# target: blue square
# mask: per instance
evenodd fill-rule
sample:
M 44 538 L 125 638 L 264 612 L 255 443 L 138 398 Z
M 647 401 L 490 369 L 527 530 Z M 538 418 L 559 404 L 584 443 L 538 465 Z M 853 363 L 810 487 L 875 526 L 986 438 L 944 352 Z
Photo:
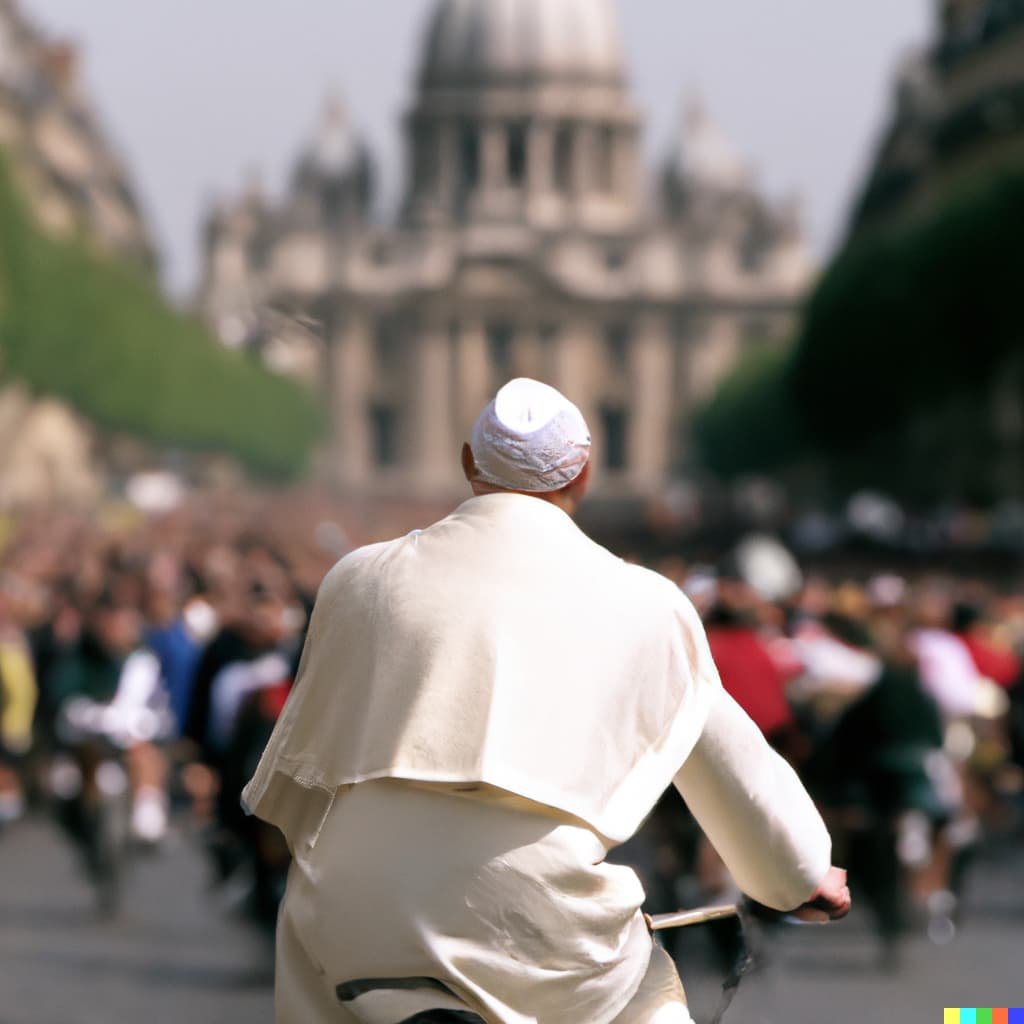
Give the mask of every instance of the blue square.
M 1024 1008 L 1008 1008 L 1008 1024 L 1024 1024 Z

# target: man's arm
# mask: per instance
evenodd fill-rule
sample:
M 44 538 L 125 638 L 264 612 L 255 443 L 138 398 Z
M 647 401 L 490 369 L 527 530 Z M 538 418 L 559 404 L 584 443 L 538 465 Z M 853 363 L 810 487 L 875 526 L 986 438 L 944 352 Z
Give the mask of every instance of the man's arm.
M 844 872 L 831 867 L 831 839 L 818 812 L 795 772 L 768 744 L 749 717 L 724 690 L 716 690 L 702 736 L 675 779 L 676 787 L 742 890 L 757 901 L 780 911 L 789 911 L 811 901 L 831 917 L 843 916 L 850 903 Z

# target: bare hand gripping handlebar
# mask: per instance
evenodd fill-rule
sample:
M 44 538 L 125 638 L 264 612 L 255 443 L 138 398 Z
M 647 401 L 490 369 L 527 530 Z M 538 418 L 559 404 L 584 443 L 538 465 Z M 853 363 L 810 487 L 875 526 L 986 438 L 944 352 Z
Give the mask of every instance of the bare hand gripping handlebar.
M 732 918 L 737 918 L 740 930 L 740 942 L 737 957 L 722 987 L 722 997 L 709 1024 L 719 1024 L 732 1001 L 741 980 L 755 964 L 754 939 L 758 930 L 758 919 L 778 920 L 787 923 L 801 925 L 814 925 L 828 923 L 829 914 L 811 902 L 789 913 L 778 913 L 746 899 L 737 903 L 712 906 L 653 915 L 644 915 L 652 932 Z

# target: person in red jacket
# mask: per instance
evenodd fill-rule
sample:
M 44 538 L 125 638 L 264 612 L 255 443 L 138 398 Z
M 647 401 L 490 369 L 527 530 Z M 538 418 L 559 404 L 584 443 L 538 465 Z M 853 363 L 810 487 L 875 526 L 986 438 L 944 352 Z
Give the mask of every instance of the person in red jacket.
M 954 630 L 966 646 L 979 673 L 1005 689 L 1010 689 L 1017 685 L 1021 678 L 1022 672 L 1021 660 L 1010 647 L 997 645 L 992 636 L 990 624 L 986 622 L 984 612 L 975 605 L 962 603 L 954 609 Z
M 705 624 L 712 655 L 724 687 L 755 723 L 771 744 L 784 753 L 793 746 L 796 727 L 792 712 L 786 700 L 784 690 L 786 679 L 776 660 L 771 657 L 767 644 L 757 629 L 753 611 L 755 599 L 748 585 L 740 580 L 721 577 L 716 601 L 708 613 Z

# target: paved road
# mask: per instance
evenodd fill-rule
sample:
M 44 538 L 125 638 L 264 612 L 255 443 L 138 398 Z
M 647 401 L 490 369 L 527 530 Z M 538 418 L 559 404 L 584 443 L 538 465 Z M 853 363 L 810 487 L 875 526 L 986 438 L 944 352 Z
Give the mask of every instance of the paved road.
M 265 1024 L 272 1024 L 270 997 L 272 970 L 270 943 L 230 918 L 205 888 L 205 865 L 195 849 L 179 836 L 163 856 L 137 860 L 128 881 L 124 910 L 116 923 L 96 919 L 90 886 L 79 876 L 74 858 L 59 834 L 49 824 L 32 821 L 0 834 L 0 1024 Z
M 966 902 L 966 918 L 954 942 L 938 948 L 921 937 L 907 941 L 898 970 L 886 971 L 879 968 L 879 950 L 864 914 L 855 910 L 845 922 L 829 927 L 784 927 L 765 939 L 764 968 L 746 977 L 726 1017 L 726 1024 L 931 1024 L 941 1021 L 943 1006 L 1024 1006 L 1024 845 L 989 853 L 976 867 Z M 707 969 L 688 974 L 685 961 L 681 966 L 697 1021 L 717 1004 L 718 982 Z
M 44 822 L 28 822 L 0 836 L 0 1024 L 270 1024 L 273 1018 L 270 995 L 271 964 L 268 943 L 230 918 L 204 888 L 205 864 L 188 841 L 179 838 L 164 855 L 136 865 L 123 917 L 113 924 L 97 921 L 91 909 L 91 895 L 58 835 Z M 840 927 L 787 929 L 769 942 L 767 967 L 745 981 L 726 1020 L 738 1024 L 884 1024 L 936 1024 L 945 1005 L 1024 1005 L 1024 851 L 1003 851 L 978 868 L 970 920 L 954 944 L 938 949 L 918 940 L 908 945 L 903 970 L 891 975 L 877 970 L 875 948 L 864 918 L 855 914 Z M 698 1021 L 715 1001 L 717 980 L 703 953 L 704 941 L 693 935 L 682 966 Z

